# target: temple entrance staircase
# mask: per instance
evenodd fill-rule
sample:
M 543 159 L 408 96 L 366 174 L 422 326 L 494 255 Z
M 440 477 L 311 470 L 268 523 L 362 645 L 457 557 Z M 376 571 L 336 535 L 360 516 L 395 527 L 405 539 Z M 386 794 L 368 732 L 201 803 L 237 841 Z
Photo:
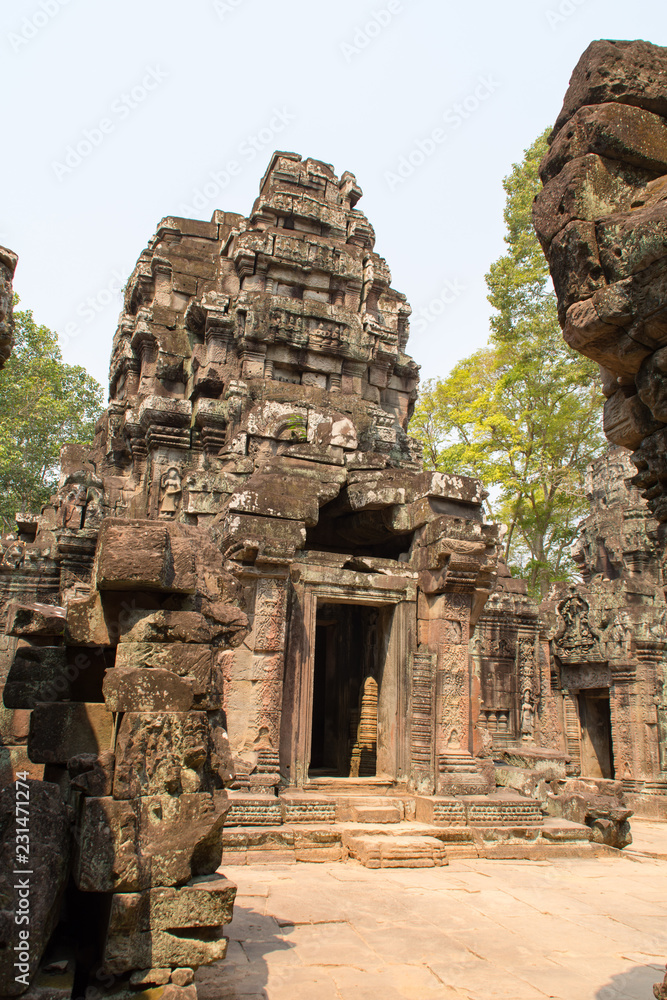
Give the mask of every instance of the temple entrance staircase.
M 230 791 L 231 806 L 225 822 L 222 865 L 270 864 L 356 860 L 367 867 L 430 867 L 444 865 L 453 858 L 541 859 L 558 856 L 589 856 L 600 847 L 590 842 L 591 830 L 586 826 L 564 820 L 544 817 L 537 801 L 505 788 L 486 794 L 422 795 L 402 790 L 392 782 L 377 778 L 344 779 L 320 778 L 310 782 L 306 790 L 284 789 L 277 796 Z

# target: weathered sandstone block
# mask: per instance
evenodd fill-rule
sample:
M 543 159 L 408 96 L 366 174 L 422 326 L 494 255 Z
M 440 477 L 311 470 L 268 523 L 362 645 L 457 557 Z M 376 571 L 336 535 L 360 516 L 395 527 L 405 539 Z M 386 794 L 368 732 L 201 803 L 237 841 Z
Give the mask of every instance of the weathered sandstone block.
M 0 993 L 5 997 L 17 996 L 27 991 L 27 983 L 17 982 L 16 975 L 27 975 L 28 981 L 33 978 L 46 946 L 59 918 L 61 897 L 67 880 L 70 855 L 70 819 L 68 809 L 62 801 L 58 787 L 48 782 L 29 780 L 18 785 L 8 785 L 0 794 Z M 17 828 L 19 833 L 28 832 L 28 847 L 25 853 L 17 847 Z M 29 946 L 25 949 L 27 960 L 22 959 L 20 930 L 27 930 Z M 17 827 L 17 815 L 28 819 L 27 827 Z M 29 913 L 29 921 L 15 920 L 22 913 Z M 20 856 L 27 858 L 25 865 L 16 860 Z M 16 874 L 16 869 L 24 869 L 27 875 Z M 22 965 L 18 972 L 13 964 L 17 961 Z
M 210 873 L 220 865 L 222 828 L 225 813 L 229 807 L 226 792 L 217 792 L 212 795 L 207 793 L 183 794 L 179 797 L 164 795 L 118 801 L 111 798 L 86 798 L 83 803 L 80 833 L 75 854 L 74 878 L 80 889 L 93 892 L 133 892 L 153 887 L 181 885 L 196 876 Z
M 116 764 L 113 793 L 115 799 L 130 799 L 140 795 L 174 794 L 212 790 L 217 770 L 211 761 L 211 739 L 207 714 L 203 712 L 173 713 L 154 713 L 127 712 L 123 715 L 116 741 Z M 222 762 L 215 760 L 219 768 L 230 761 Z
M 225 957 L 227 943 L 221 932 L 221 926 L 231 921 L 236 886 L 222 876 L 215 875 L 195 880 L 180 888 L 155 888 L 139 893 L 120 893 L 113 896 L 104 961 L 105 970 L 118 975 L 131 969 L 155 965 L 196 967 Z M 201 930 L 200 940 L 195 932 Z
M 141 667 L 117 666 L 112 670 L 108 671 L 104 679 L 103 688 L 106 708 L 113 712 L 128 711 L 151 712 L 187 712 L 193 706 L 195 683 L 190 677 L 181 677 L 169 670 L 158 668 L 145 669 Z
M 11 603 L 8 608 L 6 634 L 27 638 L 32 637 L 49 638 L 62 636 L 65 626 L 65 612 L 63 608 L 37 603 Z
M 39 703 L 33 711 L 30 718 L 29 753 L 34 762 L 63 764 L 77 754 L 97 754 L 111 749 L 113 731 L 113 720 L 110 710 L 103 704 L 79 703 Z

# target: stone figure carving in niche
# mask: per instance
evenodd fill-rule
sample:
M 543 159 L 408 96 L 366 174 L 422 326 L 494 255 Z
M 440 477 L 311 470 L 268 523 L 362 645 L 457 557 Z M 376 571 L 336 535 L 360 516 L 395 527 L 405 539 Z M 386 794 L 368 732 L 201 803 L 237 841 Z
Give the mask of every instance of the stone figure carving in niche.
M 449 619 L 444 619 L 443 623 L 444 627 L 444 640 L 449 643 L 456 645 L 460 644 L 462 640 L 462 629 L 460 621 Z
M 104 491 L 97 487 L 92 486 L 88 488 L 86 499 L 86 504 L 84 518 L 84 527 L 89 528 L 99 528 L 104 515 Z
M 23 543 L 17 540 L 10 540 L 8 545 L 4 552 L 2 559 L 2 567 L 7 569 L 16 570 L 20 568 L 24 561 L 25 547 Z
M 627 616 L 626 612 L 621 612 L 614 620 L 607 632 L 606 636 L 607 644 L 615 648 L 615 654 L 630 653 L 632 637 L 632 627 Z
M 534 717 L 535 711 L 531 692 L 527 689 L 525 689 L 522 696 L 521 719 L 520 726 L 522 739 L 528 741 L 533 741 L 534 723 Z
M 360 312 L 364 314 L 367 310 L 367 303 L 373 284 L 375 275 L 372 258 L 368 256 L 364 258 L 362 281 L 362 291 L 360 307 Z
M 510 638 L 505 635 L 501 635 L 498 644 L 498 657 L 514 657 L 515 653 L 514 645 Z
M 589 604 L 578 594 L 574 592 L 558 605 L 558 614 L 561 620 L 561 624 L 555 639 L 555 645 L 558 653 L 570 659 L 577 657 L 582 660 L 588 658 L 598 650 L 598 637 L 591 627 L 589 620 Z
M 521 696 L 520 732 L 523 739 L 532 741 L 533 737 L 536 696 L 536 667 L 535 642 L 533 638 L 524 638 L 519 641 L 518 650 Z
M 82 527 L 84 512 L 86 501 L 86 487 L 80 484 L 71 484 L 64 496 L 61 506 L 61 523 L 64 528 L 71 530 L 78 530 Z
M 667 608 L 663 608 L 653 619 L 645 622 L 645 627 L 650 638 L 667 641 Z
M 176 467 L 170 467 L 162 476 L 160 481 L 161 487 L 161 498 L 159 516 L 168 519 L 174 519 L 179 508 L 182 495 L 182 490 L 181 477 L 179 471 Z

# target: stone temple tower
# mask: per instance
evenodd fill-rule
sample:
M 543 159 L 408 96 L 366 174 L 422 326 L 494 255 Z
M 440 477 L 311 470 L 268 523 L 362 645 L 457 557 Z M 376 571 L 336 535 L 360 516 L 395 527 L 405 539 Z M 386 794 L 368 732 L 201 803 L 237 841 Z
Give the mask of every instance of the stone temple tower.
M 491 854 L 512 838 L 515 852 L 588 845 L 588 828 L 543 822 L 536 800 L 495 790 L 487 712 L 480 724 L 483 689 L 479 657 L 469 657 L 470 635 L 496 578 L 497 531 L 483 521 L 481 483 L 464 476 L 426 472 L 406 429 L 417 390 L 418 368 L 406 353 L 410 308 L 374 247 L 374 230 L 357 205 L 362 193 L 353 175 L 292 153 L 274 154 L 249 217 L 216 211 L 210 222 L 164 217 L 129 278 L 110 363 L 110 402 L 91 449 L 64 449 L 60 490 L 38 517 L 22 517 L 0 560 L 0 609 L 7 626 L 0 643 L 0 683 L 4 683 L 2 770 L 37 778 L 53 835 L 48 857 L 72 855 L 70 886 L 81 914 L 101 899 L 110 909 L 97 940 L 97 967 L 117 977 L 141 969 L 186 984 L 188 970 L 224 955 L 225 944 L 211 930 L 230 918 L 234 887 L 214 874 L 220 864 L 288 856 L 299 861 L 357 857 L 367 864 L 443 864 L 449 850 Z M 44 944 L 55 922 L 69 868 L 52 870 L 44 855 Z M 352 836 L 348 822 L 372 824 Z M 77 835 L 67 840 L 72 815 Z

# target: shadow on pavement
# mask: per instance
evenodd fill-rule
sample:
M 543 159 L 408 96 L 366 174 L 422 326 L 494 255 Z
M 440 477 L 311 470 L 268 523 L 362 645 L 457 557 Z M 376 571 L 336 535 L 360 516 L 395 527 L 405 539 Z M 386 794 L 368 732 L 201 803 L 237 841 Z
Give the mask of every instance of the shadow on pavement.
M 224 961 L 200 968 L 196 974 L 197 1000 L 266 1000 L 267 994 L 264 988 L 268 981 L 268 967 L 264 957 L 268 953 L 291 950 L 294 946 L 282 939 L 288 928 L 283 929 L 272 916 L 261 914 L 251 907 L 235 903 L 233 921 L 223 929 L 229 940 L 227 956 Z
M 662 983 L 665 972 L 665 967 L 663 963 L 657 962 L 653 964 L 637 966 L 627 971 L 610 977 L 609 981 L 598 990 L 595 995 L 595 1000 L 651 1000 L 653 996 L 653 984 Z

